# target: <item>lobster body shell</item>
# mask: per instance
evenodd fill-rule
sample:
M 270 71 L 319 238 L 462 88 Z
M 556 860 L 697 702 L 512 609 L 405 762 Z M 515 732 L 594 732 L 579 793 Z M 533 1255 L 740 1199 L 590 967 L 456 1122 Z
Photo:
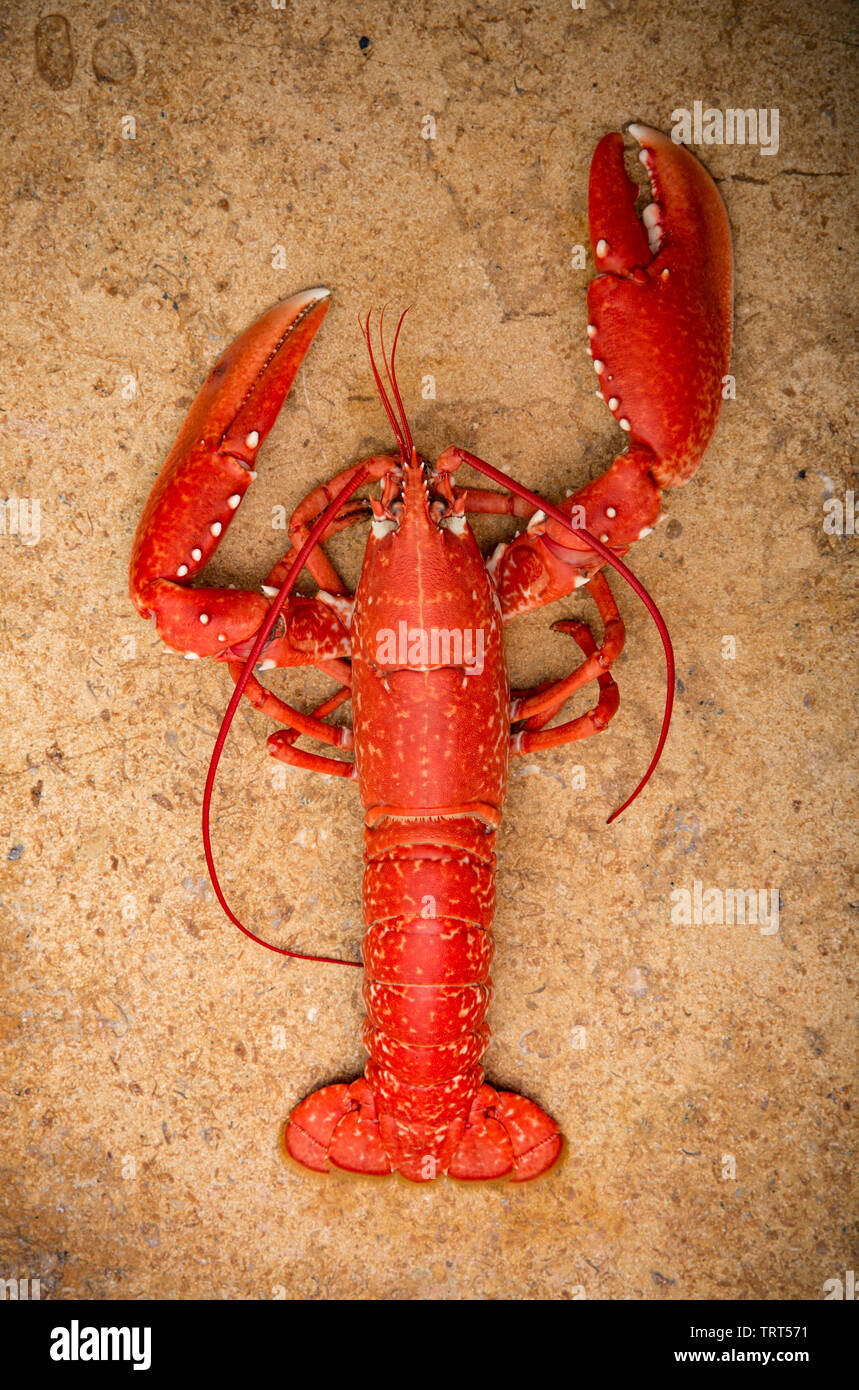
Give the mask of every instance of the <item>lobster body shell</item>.
M 389 1156 L 400 1169 L 404 1159 L 445 1164 L 448 1147 L 461 1129 L 484 1079 L 480 1062 L 489 1038 L 483 1023 L 490 998 L 496 831 L 506 786 L 509 751 L 510 702 L 500 605 L 480 552 L 467 523 L 458 532 L 437 526 L 430 516 L 423 467 L 416 459 L 404 469 L 403 515 L 397 535 L 370 536 L 352 621 L 352 686 L 357 776 L 365 814 L 364 940 L 367 1070 Z

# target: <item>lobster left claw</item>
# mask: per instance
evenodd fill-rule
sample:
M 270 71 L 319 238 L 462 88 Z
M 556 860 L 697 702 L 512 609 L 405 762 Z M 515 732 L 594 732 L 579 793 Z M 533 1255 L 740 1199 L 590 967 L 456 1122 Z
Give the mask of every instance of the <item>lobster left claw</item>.
M 270 606 L 271 595 L 227 588 L 190 588 L 192 580 L 213 556 L 253 478 L 257 452 L 274 423 L 298 369 L 328 308 L 328 290 L 313 289 L 291 296 L 262 315 L 230 345 L 213 368 L 192 405 L 176 441 L 154 485 L 135 535 L 130 566 L 129 595 L 142 617 L 154 616 L 158 632 L 167 645 L 192 657 L 207 656 L 234 659 L 257 633 Z M 272 665 L 307 662 L 309 651 L 326 658 L 345 656 L 348 650 L 347 633 L 330 608 L 317 601 L 306 600 L 284 613 L 283 630 L 266 654 Z
M 714 431 L 721 406 L 723 379 L 729 368 L 732 314 L 732 262 L 730 232 L 724 207 L 712 179 L 691 152 L 650 127 L 634 125 L 629 129 L 641 146 L 641 157 L 651 180 L 653 200 L 639 219 L 633 207 L 640 191 L 624 169 L 624 140 L 617 132 L 601 139 L 592 159 L 589 190 L 590 233 L 598 274 L 588 289 L 590 351 L 602 395 L 630 444 L 602 476 L 562 502 L 560 509 L 622 556 L 660 517 L 660 488 L 685 483 L 697 469 Z M 505 548 L 494 567 L 505 617 L 565 596 L 603 563 L 583 539 L 538 514 L 532 517 L 528 531 Z

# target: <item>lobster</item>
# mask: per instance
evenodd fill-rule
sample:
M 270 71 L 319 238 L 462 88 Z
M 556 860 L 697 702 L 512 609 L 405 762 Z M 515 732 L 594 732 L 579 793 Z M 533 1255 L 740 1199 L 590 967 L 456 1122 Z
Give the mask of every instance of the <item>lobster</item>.
M 385 385 L 372 348 L 369 315 L 363 327 L 373 373 L 398 451 L 369 458 L 310 491 L 291 516 L 290 549 L 257 591 L 190 585 L 212 556 L 254 478 L 257 455 L 328 308 L 328 290 L 313 289 L 291 296 L 262 315 L 226 350 L 203 385 L 154 486 L 136 532 L 130 568 L 130 598 L 168 646 L 190 658 L 209 657 L 227 663 L 235 685 L 228 718 L 242 696 L 285 727 L 268 738 L 268 752 L 291 766 L 357 781 L 365 814 L 363 948 L 366 1069 L 357 1081 L 323 1086 L 294 1107 L 282 1131 L 286 1153 L 308 1170 L 403 1176 L 418 1183 L 436 1178 L 531 1180 L 553 1168 L 563 1147 L 559 1125 L 534 1101 L 487 1084 L 481 1064 L 488 1042 L 496 840 L 510 759 L 604 731 L 619 705 L 611 669 L 624 644 L 624 625 L 602 569 L 606 563 L 635 582 L 620 557 L 659 520 L 661 489 L 687 482 L 699 465 L 716 425 L 731 350 L 732 259 L 728 220 L 716 187 L 695 156 L 653 128 L 632 125 L 654 197 L 638 219 L 638 186 L 625 172 L 623 136 L 608 133 L 594 151 L 589 182 L 589 224 L 597 274 L 588 287 L 589 347 L 601 394 L 629 442 L 605 473 L 554 506 L 463 448 L 447 448 L 432 466 L 414 445 L 396 374 L 397 325 L 389 360 L 380 326 Z M 553 625 L 574 639 L 585 659 L 562 679 L 511 692 L 504 655 L 504 623 L 586 586 L 603 624 L 599 647 L 585 624 L 566 619 Z M 337 681 L 339 690 L 309 715 L 289 705 L 259 682 L 262 671 L 312 664 Z M 360 581 L 351 595 L 322 548 L 322 539 L 364 520 L 370 524 Z M 476 513 L 525 519 L 526 527 L 485 561 L 468 523 Z M 595 681 L 594 708 L 566 722 L 551 724 L 574 692 Z M 462 488 L 454 478 L 463 463 L 478 469 L 504 490 Z M 353 760 L 315 753 L 297 745 L 301 735 L 354 755 Z M 314 597 L 291 594 L 304 565 L 318 587 Z M 351 696 L 352 728 L 327 720 Z M 669 662 L 668 698 L 659 751 L 667 728 L 673 685 L 670 642 L 663 631 Z M 205 823 L 206 854 L 219 899 L 242 931 L 219 889 Z M 207 781 L 206 812 L 226 722 Z M 380 496 L 357 496 L 364 482 L 380 484 Z M 271 947 L 306 960 L 330 959 Z

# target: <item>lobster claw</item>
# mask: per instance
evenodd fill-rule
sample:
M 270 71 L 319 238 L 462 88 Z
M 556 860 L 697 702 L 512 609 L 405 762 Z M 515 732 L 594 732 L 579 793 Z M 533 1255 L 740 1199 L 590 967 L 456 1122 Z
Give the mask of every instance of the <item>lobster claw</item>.
M 625 173 L 623 136 L 614 132 L 603 137 L 593 156 L 589 190 L 589 223 L 598 275 L 588 290 L 591 347 L 602 396 L 633 443 L 646 445 L 656 458 L 650 472 L 658 487 L 682 484 L 694 474 L 714 432 L 721 403 L 722 380 L 729 366 L 732 311 L 732 262 L 730 232 L 724 206 L 711 177 L 690 151 L 649 126 L 633 125 L 629 130 L 641 146 L 640 157 L 650 177 L 653 199 L 639 220 L 633 208 L 639 190 Z
M 255 634 L 270 605 L 261 594 L 239 590 L 190 588 L 191 581 L 203 569 L 217 548 L 255 475 L 253 467 L 259 448 L 274 423 L 300 365 L 328 307 L 328 290 L 311 289 L 286 299 L 262 315 L 230 345 L 213 368 L 197 396 L 154 485 L 136 531 L 130 564 L 129 595 L 142 617 L 155 616 L 158 632 L 168 645 L 192 656 L 215 655 Z
M 630 126 L 651 181 L 653 200 L 639 219 L 634 207 L 640 191 L 624 170 L 624 139 L 618 132 L 604 136 L 593 154 L 589 190 L 589 224 L 598 274 L 588 289 L 590 352 L 603 397 L 630 443 L 604 473 L 567 498 L 559 507 L 572 521 L 621 556 L 652 529 L 661 516 L 661 488 L 685 483 L 696 470 L 714 432 L 721 404 L 723 379 L 729 368 L 732 318 L 732 256 L 728 221 L 719 193 L 705 169 L 688 150 L 649 126 Z M 505 618 L 555 600 L 582 584 L 604 562 L 585 539 L 539 512 L 531 517 L 527 532 L 496 551 L 491 565 Z

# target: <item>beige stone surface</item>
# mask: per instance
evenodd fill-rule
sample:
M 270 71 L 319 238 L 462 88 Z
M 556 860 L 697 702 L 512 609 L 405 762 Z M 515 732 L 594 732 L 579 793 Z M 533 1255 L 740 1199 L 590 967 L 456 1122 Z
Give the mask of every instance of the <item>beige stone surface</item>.
M 711 3 L 380 4 L 58 1 L 62 10 L 10 0 L 2 11 L 3 236 L 1 485 L 4 497 L 40 499 L 40 537 L 1 534 L 3 687 L 2 810 L 3 1027 L 0 1275 L 38 1278 L 51 1298 L 811 1298 L 857 1260 L 852 1178 L 855 963 L 850 891 L 855 842 L 849 775 L 856 536 L 824 532 L 824 502 L 856 484 L 851 448 L 856 253 L 854 32 L 848 3 Z M 283 547 L 271 515 L 366 450 L 390 443 L 355 321 L 370 306 L 413 304 L 401 348 L 402 383 L 422 450 L 466 445 L 555 498 L 605 469 L 622 437 L 595 393 L 585 341 L 587 270 L 572 268 L 572 247 L 586 243 L 587 164 L 598 136 L 635 118 L 669 129 L 672 111 L 693 104 L 780 109 L 779 152 L 723 145 L 699 150 L 722 190 L 736 240 L 736 388 L 699 476 L 665 500 L 670 521 L 630 555 L 673 631 L 680 680 L 672 735 L 655 781 L 619 824 L 604 823 L 647 762 L 658 726 L 664 679 L 657 636 L 639 604 L 616 584 L 630 639 L 617 669 L 622 710 L 605 736 L 516 765 L 502 829 L 490 1078 L 536 1097 L 560 1121 L 569 1142 L 559 1169 L 533 1188 L 317 1179 L 284 1165 L 277 1148 L 281 1120 L 310 1088 L 361 1070 L 359 972 L 281 960 L 243 940 L 223 918 L 208 886 L 198 824 L 207 760 L 231 686 L 225 670 L 171 655 L 126 600 L 128 554 L 136 519 L 197 387 L 223 346 L 270 302 L 310 284 L 331 286 L 332 309 L 263 454 L 259 481 L 212 567 L 220 582 L 257 583 Z M 297 772 L 281 783 L 263 745 L 271 726 L 244 709 L 228 744 L 214 804 L 217 853 L 230 896 L 247 924 L 285 944 L 358 956 L 362 819 L 354 788 Z M 779 929 L 673 924 L 671 891 L 705 887 L 779 890 Z M 579 596 L 510 630 L 511 671 L 520 683 L 566 670 L 570 650 L 548 620 L 589 610 Z M 276 680 L 305 703 L 329 685 L 302 672 Z M 354 580 L 361 558 L 355 537 L 334 547 Z

